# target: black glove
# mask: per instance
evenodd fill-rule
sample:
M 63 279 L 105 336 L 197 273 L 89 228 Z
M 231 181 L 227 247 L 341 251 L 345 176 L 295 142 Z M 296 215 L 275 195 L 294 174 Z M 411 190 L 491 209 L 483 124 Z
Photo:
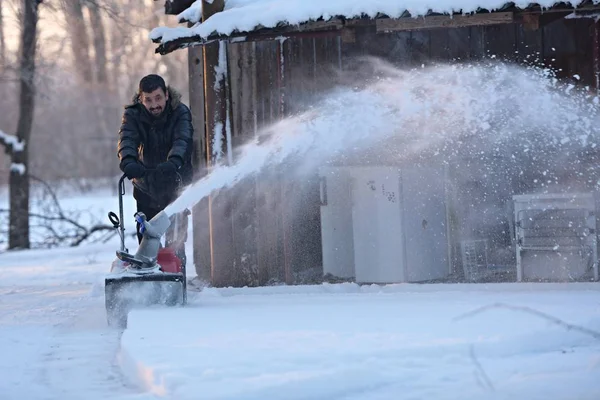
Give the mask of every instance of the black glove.
M 164 180 L 170 180 L 175 179 L 178 166 L 172 161 L 170 160 L 159 164 L 156 168 L 158 172 Z
M 144 176 L 146 171 L 144 166 L 139 163 L 136 161 L 130 161 L 124 165 L 123 170 L 124 173 L 128 179 L 140 178 Z

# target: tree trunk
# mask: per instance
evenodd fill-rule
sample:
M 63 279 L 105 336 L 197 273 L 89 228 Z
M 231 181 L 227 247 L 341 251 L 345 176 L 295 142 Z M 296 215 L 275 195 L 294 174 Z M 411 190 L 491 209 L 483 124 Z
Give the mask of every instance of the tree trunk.
M 10 192 L 9 241 L 9 249 L 21 249 L 30 247 L 29 234 L 29 185 L 28 152 L 35 106 L 35 89 L 34 84 L 38 13 L 38 0 L 24 0 L 24 13 L 22 33 L 20 71 L 20 90 L 19 117 L 17 129 L 17 137 L 25 144 L 23 149 L 15 149 L 12 153 L 12 163 L 9 182 Z
M 3 8 L 3 0 L 0 0 L 0 71 L 3 71 L 6 65 L 6 51 L 4 31 Z
M 81 80 L 84 82 L 90 82 L 93 80 L 91 62 L 89 54 L 89 42 L 85 24 L 81 0 L 64 0 L 64 7 L 65 15 L 71 40 L 72 51 L 74 59 L 74 64 Z
M 110 69 L 110 79 L 117 89 L 121 88 L 122 59 L 126 42 L 125 39 L 128 33 L 124 31 L 124 27 L 114 18 L 109 21 L 109 31 L 110 36 L 109 38 L 111 50 L 109 54 L 110 62 L 109 61 Z
M 107 59 L 106 46 L 105 29 L 101 13 L 96 0 L 87 3 L 92 30 L 93 38 L 93 43 L 95 55 L 95 59 L 96 83 L 103 84 L 107 83 Z

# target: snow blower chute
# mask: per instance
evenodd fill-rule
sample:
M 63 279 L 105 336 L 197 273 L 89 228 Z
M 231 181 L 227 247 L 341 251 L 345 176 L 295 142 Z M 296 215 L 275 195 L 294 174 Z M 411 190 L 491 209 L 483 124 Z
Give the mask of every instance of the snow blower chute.
M 190 214 L 189 210 L 170 216 L 162 211 L 148 221 L 143 213 L 135 213 L 135 219 L 140 225 L 142 239 L 135 254 L 130 254 L 125 246 L 123 215 L 123 195 L 125 194 L 124 175 L 119 181 L 119 217 L 113 212 L 109 212 L 109 220 L 118 231 L 121 241 L 121 247 L 116 253 L 117 257 L 112 264 L 110 272 L 105 279 L 105 301 L 107 320 L 109 326 L 126 327 L 128 314 L 131 309 L 138 306 L 161 305 L 185 305 L 187 301 L 187 291 L 185 259 L 179 250 L 183 248 L 187 232 L 187 219 Z M 165 246 L 160 239 L 166 235 Z

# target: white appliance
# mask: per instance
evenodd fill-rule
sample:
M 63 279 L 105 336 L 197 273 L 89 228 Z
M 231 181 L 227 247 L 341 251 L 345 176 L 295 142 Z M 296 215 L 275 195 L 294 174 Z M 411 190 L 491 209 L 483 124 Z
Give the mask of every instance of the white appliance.
M 536 280 L 571 281 L 592 278 L 598 281 L 598 264 L 595 201 L 594 195 L 589 193 L 571 193 L 567 194 L 537 194 L 513 196 L 514 207 L 517 269 L 517 281 Z
M 341 278 L 354 278 L 354 253 L 352 211 L 352 197 L 351 177 L 347 168 L 330 167 L 321 169 L 320 173 L 321 219 L 322 251 L 324 275 L 329 274 Z
M 368 167 L 346 167 L 322 168 L 320 172 L 321 182 L 321 206 L 324 273 L 348 277 L 351 273 L 357 283 L 393 283 L 425 281 L 447 277 L 449 269 L 444 175 L 443 170 L 423 167 L 404 168 L 381 166 Z

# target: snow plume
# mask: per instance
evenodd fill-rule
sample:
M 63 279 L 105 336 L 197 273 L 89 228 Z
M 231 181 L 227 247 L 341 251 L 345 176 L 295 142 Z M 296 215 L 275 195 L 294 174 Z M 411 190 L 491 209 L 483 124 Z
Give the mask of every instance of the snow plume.
M 508 156 L 522 153 L 528 148 L 560 146 L 568 139 L 569 146 L 594 148 L 598 142 L 599 108 L 591 92 L 563 86 L 550 71 L 533 67 L 522 67 L 492 61 L 478 64 L 446 65 L 409 70 L 396 69 L 380 61 L 369 60 L 365 65 L 364 80 L 350 79 L 353 87 L 340 87 L 330 92 L 306 112 L 282 120 L 260 131 L 254 141 L 238 149 L 235 165 L 217 167 L 206 177 L 187 188 L 176 202 L 167 208 L 167 213 L 175 213 L 193 205 L 216 190 L 227 187 L 268 167 L 291 168 L 289 173 L 308 172 L 329 162 L 348 161 L 370 164 L 398 162 L 416 157 L 433 157 L 441 155 L 448 161 L 463 154 L 476 158 L 497 150 Z M 364 82 L 359 88 L 354 82 Z

